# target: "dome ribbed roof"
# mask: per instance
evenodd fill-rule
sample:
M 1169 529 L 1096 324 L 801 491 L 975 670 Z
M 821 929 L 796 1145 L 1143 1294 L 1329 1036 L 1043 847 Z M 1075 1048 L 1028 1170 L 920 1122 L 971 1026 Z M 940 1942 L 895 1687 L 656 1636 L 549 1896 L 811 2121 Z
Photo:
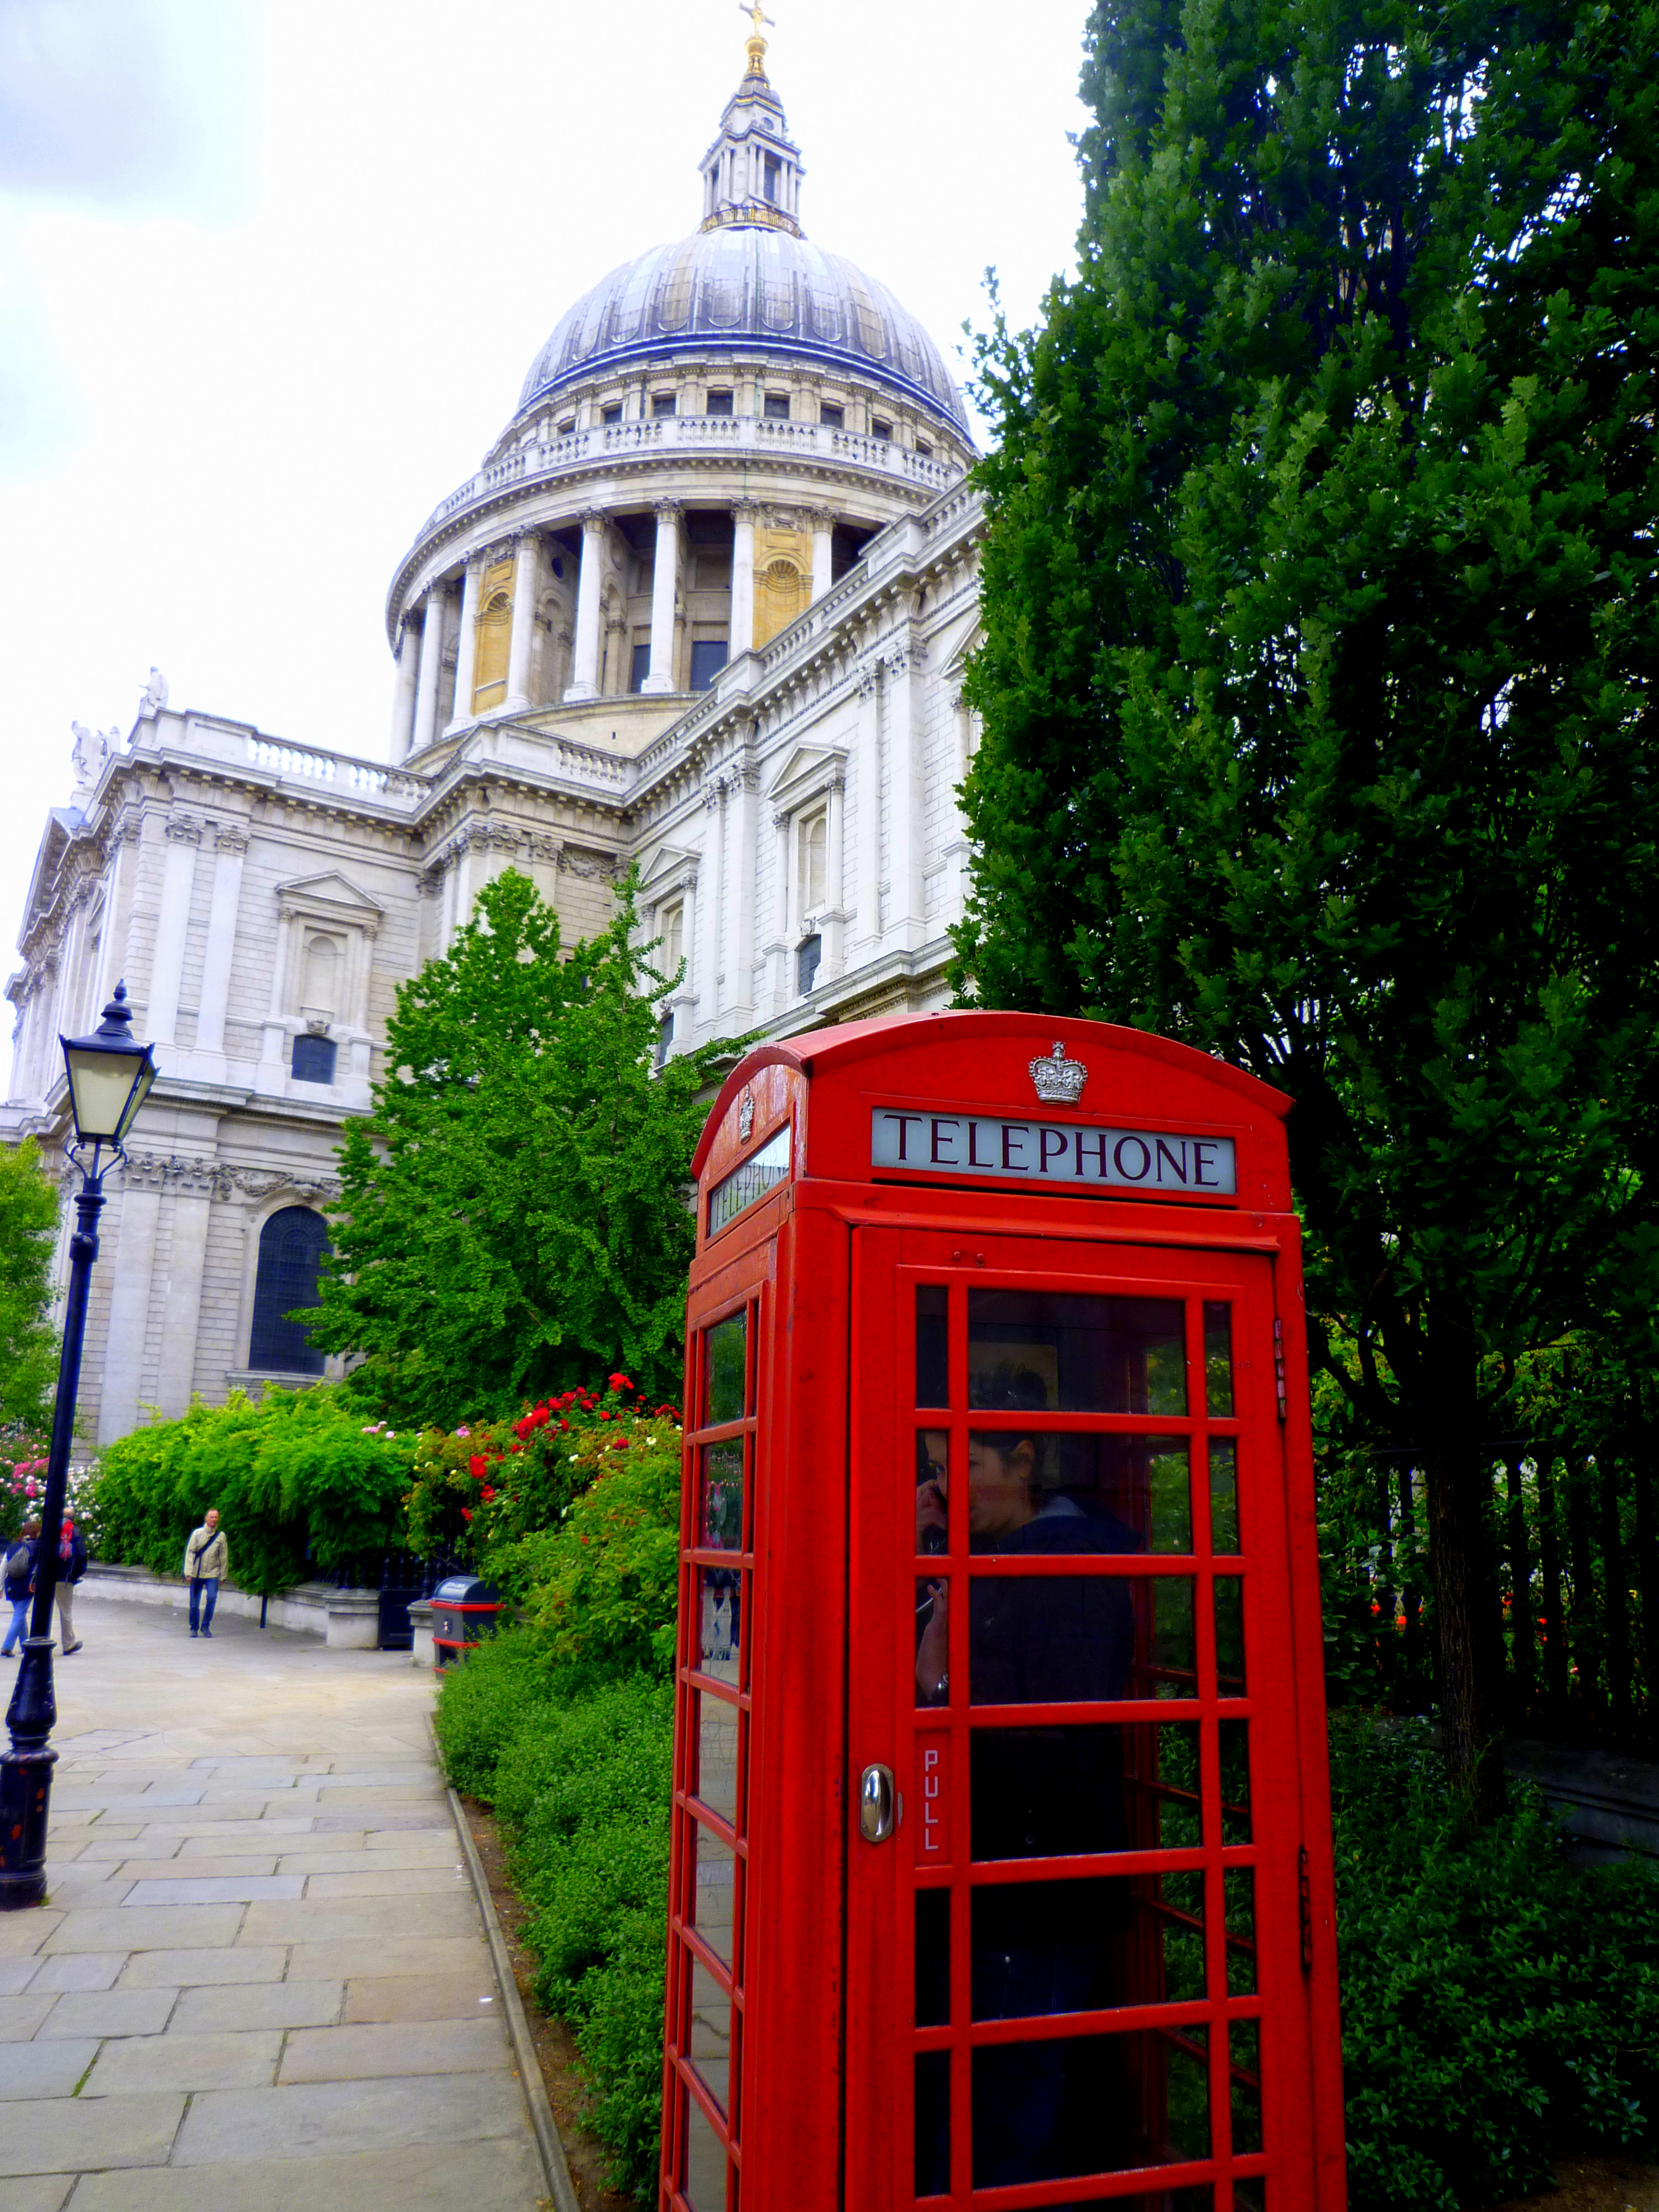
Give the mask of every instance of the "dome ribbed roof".
M 730 226 L 705 231 L 648 252 L 614 270 L 565 314 L 532 365 L 524 387 L 520 411 L 536 400 L 605 368 L 637 365 L 726 343 L 874 376 L 967 433 L 966 416 L 959 394 L 932 338 L 888 290 L 848 260 L 779 229 Z

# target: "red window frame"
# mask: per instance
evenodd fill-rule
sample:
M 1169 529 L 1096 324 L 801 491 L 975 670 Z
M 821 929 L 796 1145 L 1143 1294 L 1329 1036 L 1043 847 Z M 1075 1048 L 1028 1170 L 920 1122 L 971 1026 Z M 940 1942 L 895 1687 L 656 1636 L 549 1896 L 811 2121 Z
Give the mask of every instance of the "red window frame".
M 726 2187 L 717 2203 L 697 2203 L 695 2212 L 738 2212 L 741 2184 L 749 1835 L 755 1796 L 751 1765 L 757 1610 L 757 1518 L 763 1510 L 763 1373 L 773 1291 L 765 1279 L 735 1285 L 727 1279 L 714 1297 L 695 1305 L 687 1343 L 687 1425 L 684 1439 L 677 1700 L 664 2083 L 665 2151 L 659 2202 L 677 2212 L 694 2212 L 686 2191 L 689 2118 L 694 2106 L 726 2155 Z M 716 1549 L 702 1542 L 704 1449 L 737 1441 L 744 1452 L 743 1529 L 738 1551 Z M 689 2051 L 694 1964 L 705 1968 L 732 2005 L 725 2112 Z M 698 1796 L 696 1726 L 706 1698 L 730 1706 L 736 1717 L 735 1818 L 720 1813 Z M 733 1863 L 730 1966 L 698 1930 L 696 1919 L 696 1835 L 701 1829 L 732 1851 Z M 738 1628 L 736 1684 L 702 1670 L 700 1574 L 709 1568 L 738 1575 Z M 745 1316 L 744 1411 L 738 1418 L 717 1422 L 708 1419 L 709 1335 L 738 1314 Z
M 1231 2212 L 1235 2179 L 1280 2194 L 1311 2158 L 1311 2087 L 1302 1978 L 1298 1854 L 1302 1830 L 1283 1441 L 1274 1379 L 1273 1261 L 1224 1248 L 1164 1249 L 973 1232 L 969 1249 L 958 1234 L 861 1227 L 854 1231 L 848 1793 L 868 1763 L 890 1764 L 903 1809 L 896 1836 L 872 1845 L 848 1822 L 846 2172 L 868 2176 L 871 2203 L 996 2212 L 1212 2186 L 1215 2212 Z M 1188 1871 L 1204 1869 L 1205 1997 L 1189 2002 L 1053 2015 L 1042 2021 L 970 2021 L 971 1933 L 966 1897 L 951 1908 L 951 2025 L 914 2027 L 915 1898 L 918 1889 L 1092 1875 Z M 968 1607 L 951 1607 L 948 1707 L 915 1705 L 913 1629 L 916 1580 L 949 1571 L 954 1589 L 981 1575 L 1183 1577 L 1195 1581 L 1196 1675 L 1192 1696 L 1053 1705 L 974 1706 L 969 1703 Z M 971 2052 L 988 2045 L 1201 2024 L 1206 2028 L 1211 2154 L 1200 2160 L 984 2189 L 970 2188 Z M 1068 1723 L 1198 1722 L 1204 1839 L 1199 1847 L 971 1865 L 967 1761 L 974 1729 Z M 1014 1425 L 1030 1431 L 1184 1435 L 1191 1438 L 1191 1553 L 969 1555 L 966 1540 L 967 1437 Z M 999 1413 L 968 1408 L 966 1300 L 970 1287 L 1184 1300 L 1188 1406 L 1186 1414 Z M 913 2071 L 919 2053 L 950 2052 L 951 2194 L 915 2195 Z M 919 1556 L 905 1480 L 918 1427 L 950 1432 L 949 1551 Z M 942 1285 L 948 1291 L 950 1409 L 915 1406 L 916 1286 Z M 1210 1483 L 1199 1474 L 1208 1435 L 1235 1438 L 1240 1528 L 1238 1553 L 1210 1553 Z M 1224 1840 L 1217 1723 L 1242 1719 L 1249 1728 L 1250 1842 Z M 1253 2077 L 1231 2063 L 1225 2028 L 1255 2023 L 1263 2148 L 1231 2154 L 1231 2087 Z M 1222 1696 L 1215 1671 L 1213 1583 L 1242 1577 L 1246 1659 L 1244 1694 Z M 1255 1990 L 1228 1993 L 1225 1872 L 1253 1869 Z M 1204 1306 L 1232 1305 L 1233 1416 L 1210 1419 L 1205 1402 Z M 928 1808 L 923 1748 L 944 1752 L 945 1866 L 918 1866 L 919 1820 Z

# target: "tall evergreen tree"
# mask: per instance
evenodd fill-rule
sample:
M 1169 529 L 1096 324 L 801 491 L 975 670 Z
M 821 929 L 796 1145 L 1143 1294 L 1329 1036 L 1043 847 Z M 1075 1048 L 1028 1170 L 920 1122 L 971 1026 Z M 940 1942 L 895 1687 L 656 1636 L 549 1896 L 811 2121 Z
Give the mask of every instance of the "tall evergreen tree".
M 15 1146 L 0 1147 L 0 1425 L 35 1427 L 46 1420 L 55 1382 L 58 1344 L 51 1320 L 51 1267 L 59 1208 L 58 1191 L 46 1175 L 35 1140 L 27 1138 Z
M 970 681 L 986 728 L 966 797 L 979 854 L 957 980 L 980 1003 L 1095 1012 L 1208 1048 L 1290 1091 L 1292 1168 L 1310 1236 L 1311 1337 L 1371 1431 L 1413 1449 L 1426 1470 L 1443 1710 L 1453 1766 L 1487 1810 L 1498 1801 L 1497 1611 L 1486 1553 L 1487 1459 L 1518 1353 L 1620 1303 L 1651 1310 L 1659 1080 L 1659 763 L 1655 749 L 1659 501 L 1659 4 L 1645 0 L 1103 0 L 1091 15 L 1083 88 L 1097 119 L 1081 145 L 1087 190 L 1077 281 L 1054 286 L 1036 332 L 992 334 L 980 367 L 1001 441 L 983 471 L 992 514 L 983 581 L 988 639 Z
M 400 988 L 371 1115 L 349 1125 L 339 1150 L 343 1187 L 313 1340 L 328 1350 L 362 1356 L 354 1380 L 368 1401 L 398 1421 L 455 1422 L 514 1409 L 523 1396 L 590 1382 L 618 1367 L 653 1395 L 678 1395 L 686 1279 L 696 1234 L 684 1190 L 706 1109 L 696 1102 L 718 1047 L 674 1057 L 653 1073 L 659 1000 L 678 979 L 659 976 L 634 940 L 637 921 L 631 879 L 622 886 L 611 927 L 562 957 L 558 921 L 526 877 L 511 870 L 488 885 L 448 952 Z

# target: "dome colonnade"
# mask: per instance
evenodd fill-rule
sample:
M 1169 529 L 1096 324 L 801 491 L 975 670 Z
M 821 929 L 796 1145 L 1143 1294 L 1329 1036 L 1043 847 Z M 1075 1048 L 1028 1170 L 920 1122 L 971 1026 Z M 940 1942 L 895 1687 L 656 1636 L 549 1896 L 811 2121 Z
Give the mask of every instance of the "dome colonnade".
M 800 165 L 757 37 L 749 42 L 749 68 L 702 163 L 705 214 L 699 231 L 617 268 L 562 317 L 528 374 L 517 411 L 476 475 L 437 506 L 398 567 L 387 599 L 387 635 L 397 660 L 390 750 L 393 761 L 418 760 L 484 718 L 556 716 L 559 730 L 631 752 L 648 744 L 728 660 L 765 644 L 848 572 L 875 534 L 957 483 L 974 458 L 960 398 L 933 340 L 884 286 L 800 234 Z

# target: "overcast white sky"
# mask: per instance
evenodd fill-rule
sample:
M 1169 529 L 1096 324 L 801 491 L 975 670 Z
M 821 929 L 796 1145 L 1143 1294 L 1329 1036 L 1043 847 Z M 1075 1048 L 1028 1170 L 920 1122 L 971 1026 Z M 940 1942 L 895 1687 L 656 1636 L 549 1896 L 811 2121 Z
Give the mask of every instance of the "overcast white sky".
M 392 565 L 434 504 L 470 471 L 513 410 L 530 360 L 566 306 L 620 260 L 694 228 L 701 208 L 696 165 L 743 70 L 745 27 L 733 0 L 495 0 L 489 9 L 415 0 L 0 0 L 0 963 L 14 940 L 46 808 L 68 800 L 70 720 L 129 730 L 151 663 L 167 676 L 173 704 L 226 714 L 291 740 L 384 757 L 392 680 L 382 607 Z M 806 161 L 803 227 L 890 285 L 951 352 L 964 321 L 986 322 L 983 270 L 995 265 L 1011 314 L 1029 322 L 1051 275 L 1069 264 L 1080 198 L 1068 137 L 1085 120 L 1075 94 L 1086 2 L 773 0 L 769 68 Z

